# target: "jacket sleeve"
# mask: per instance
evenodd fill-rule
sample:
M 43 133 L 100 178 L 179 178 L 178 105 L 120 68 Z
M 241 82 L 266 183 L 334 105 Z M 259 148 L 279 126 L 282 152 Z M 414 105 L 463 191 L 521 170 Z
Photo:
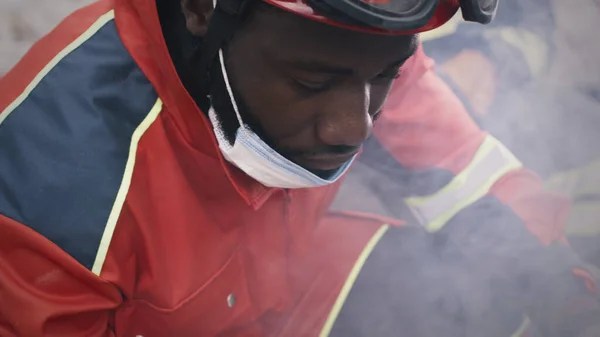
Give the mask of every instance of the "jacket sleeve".
M 115 286 L 98 278 L 51 242 L 29 228 L 0 214 L 0 336 L 5 337 L 49 337 L 53 336 L 68 337 L 104 337 L 115 336 L 111 330 L 112 312 L 121 302 L 120 292 Z
M 384 111 L 376 124 L 373 137 L 368 140 L 360 159 L 362 163 L 378 171 L 392 183 L 379 187 L 391 212 L 401 209 L 400 203 L 405 204 L 416 221 L 431 231 L 438 231 L 460 212 L 469 212 L 473 205 L 485 197 L 492 196 L 509 211 L 517 215 L 527 229 L 546 244 L 562 239 L 565 219 L 569 209 L 568 199 L 542 190 L 542 182 L 537 175 L 523 168 L 521 162 L 495 138 L 482 130 L 473 122 L 461 103 L 441 79 L 435 74 L 433 61 L 420 50 L 405 64 L 401 76 L 393 88 Z
M 460 102 L 434 72 L 432 61 L 420 50 L 404 67 L 402 75 L 392 90 L 389 102 L 359 160 L 386 177 L 379 183 L 370 182 L 376 188 L 390 212 L 419 224 L 442 238 L 440 242 L 450 240 L 460 247 L 464 255 L 472 258 L 484 268 L 490 268 L 502 273 L 509 273 L 511 278 L 518 279 L 563 272 L 571 267 L 580 271 L 569 276 L 579 284 L 585 284 L 588 290 L 595 290 L 594 279 L 589 273 L 581 272 L 585 265 L 564 263 L 559 269 L 546 262 L 552 254 L 571 262 L 571 250 L 552 248 L 567 246 L 563 234 L 566 219 L 570 206 L 567 198 L 543 190 L 541 179 L 535 174 L 523 168 L 518 159 L 495 138 L 479 129 L 470 118 Z

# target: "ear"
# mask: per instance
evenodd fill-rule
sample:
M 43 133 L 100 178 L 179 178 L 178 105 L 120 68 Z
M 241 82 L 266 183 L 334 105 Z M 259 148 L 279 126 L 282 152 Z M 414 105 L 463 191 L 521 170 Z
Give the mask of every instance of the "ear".
M 195 36 L 202 36 L 206 33 L 209 21 L 213 11 L 213 4 L 212 0 L 181 0 L 182 11 L 185 17 L 187 29 Z

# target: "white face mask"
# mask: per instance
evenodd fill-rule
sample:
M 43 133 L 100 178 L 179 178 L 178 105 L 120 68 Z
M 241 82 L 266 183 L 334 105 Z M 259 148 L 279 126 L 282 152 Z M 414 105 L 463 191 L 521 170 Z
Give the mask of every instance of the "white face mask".
M 233 146 L 229 143 L 222 129 L 216 113 L 211 106 L 209 116 L 221 151 L 225 159 L 259 182 L 268 187 L 289 188 L 304 188 L 321 186 L 330 184 L 338 180 L 348 169 L 355 156 L 341 167 L 337 172 L 327 179 L 323 179 L 282 156 L 269 146 L 242 121 L 228 78 L 224 63 L 223 51 L 219 50 L 219 59 L 226 87 L 240 126 L 236 132 L 235 140 Z

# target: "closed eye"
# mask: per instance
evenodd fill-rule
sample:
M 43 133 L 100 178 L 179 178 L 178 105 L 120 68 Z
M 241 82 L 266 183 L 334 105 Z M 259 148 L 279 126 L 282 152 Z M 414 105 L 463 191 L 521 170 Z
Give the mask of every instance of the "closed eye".
M 399 61 L 392 64 L 373 79 L 372 82 L 377 83 L 377 81 L 386 82 L 392 81 L 400 77 L 402 73 L 402 67 L 409 58 L 414 54 L 416 50 L 416 45 L 411 51 L 408 56 Z
M 378 110 L 375 114 L 373 114 L 372 118 L 372 122 L 374 122 L 381 117 L 383 110 L 384 109 L 382 109 Z
M 294 78 L 293 80 L 296 85 L 301 89 L 308 92 L 313 93 L 317 93 L 327 91 L 332 85 L 335 80 L 330 78 L 326 80 L 316 80 L 302 79 Z
M 398 67 L 392 68 L 385 71 L 377 75 L 371 82 L 376 83 L 379 81 L 387 82 L 392 81 L 400 77 L 401 75 L 401 70 L 399 66 Z

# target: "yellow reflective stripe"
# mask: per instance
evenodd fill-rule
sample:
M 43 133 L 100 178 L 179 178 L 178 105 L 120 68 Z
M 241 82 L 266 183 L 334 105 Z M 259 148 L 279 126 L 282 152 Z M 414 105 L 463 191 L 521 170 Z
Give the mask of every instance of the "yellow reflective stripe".
M 383 224 L 377 231 L 368 242 L 359 256 L 345 282 L 324 325 L 319 337 L 328 337 L 343 306 L 358 276 L 368 257 L 389 228 L 389 225 Z
M 123 175 L 122 181 L 114 202 L 105 227 L 92 269 L 92 271 L 95 275 L 100 276 L 110 245 L 117 223 L 130 187 L 136 159 L 138 146 L 140 140 L 145 133 L 154 122 L 161 111 L 164 103 L 159 98 L 140 125 L 135 130 L 132 136 L 130 145 L 128 158 Z
M 455 34 L 458 28 L 459 24 L 463 23 L 465 22 L 462 16 L 462 13 L 459 9 L 456 14 L 447 22 L 441 26 L 433 30 L 425 32 L 419 34 L 420 40 L 424 42 L 438 39 L 446 37 Z
M 567 221 L 566 231 L 567 235 L 582 236 L 593 236 L 600 235 L 600 204 L 600 200 L 595 199 L 595 196 L 600 195 L 600 181 L 598 178 L 598 172 L 600 172 L 600 159 L 587 165 L 568 171 L 557 173 L 545 182 L 545 187 L 551 191 L 557 192 L 574 199 L 580 199 L 573 203 L 572 208 Z M 589 199 L 581 198 L 588 195 L 594 197 Z
M 594 237 L 600 235 L 600 202 L 592 202 L 590 203 L 574 203 L 571 211 L 568 217 L 566 230 L 565 231 L 568 236 L 573 236 Z
M 598 178 L 598 172 L 600 172 L 600 159 L 598 159 L 586 165 L 578 167 L 574 169 L 557 173 L 550 177 L 545 183 L 545 187 L 553 191 L 567 195 L 571 197 L 575 197 L 588 194 L 600 194 L 600 181 Z
M 523 335 L 527 330 L 528 326 L 529 328 L 530 321 L 528 317 L 525 317 L 521 325 L 517 330 L 516 332 L 511 335 L 511 337 L 523 337 Z
M 411 197 L 404 200 L 415 216 L 428 231 L 435 231 L 441 229 L 449 220 L 461 210 L 475 202 L 487 194 L 492 186 L 503 176 L 509 172 L 522 167 L 521 162 L 494 137 L 488 134 L 469 165 L 461 172 L 447 185 L 433 195 L 422 197 Z

